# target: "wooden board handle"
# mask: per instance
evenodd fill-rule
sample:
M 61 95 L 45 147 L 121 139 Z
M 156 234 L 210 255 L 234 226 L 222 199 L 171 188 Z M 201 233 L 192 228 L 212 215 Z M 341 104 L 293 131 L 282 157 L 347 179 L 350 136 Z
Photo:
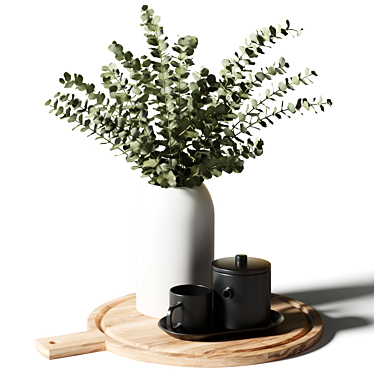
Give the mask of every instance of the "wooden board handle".
M 106 335 L 98 330 L 92 330 L 90 331 L 82 332 L 39 339 L 36 340 L 36 349 L 44 356 L 49 359 L 53 359 L 89 353 L 97 352 L 106 350 Z

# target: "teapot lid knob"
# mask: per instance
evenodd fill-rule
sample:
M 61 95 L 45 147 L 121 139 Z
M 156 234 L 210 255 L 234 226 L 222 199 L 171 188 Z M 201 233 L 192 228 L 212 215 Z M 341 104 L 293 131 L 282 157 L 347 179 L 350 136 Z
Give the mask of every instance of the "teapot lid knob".
M 247 262 L 247 255 L 243 254 L 239 254 L 235 256 L 235 262 L 238 264 L 246 264 Z

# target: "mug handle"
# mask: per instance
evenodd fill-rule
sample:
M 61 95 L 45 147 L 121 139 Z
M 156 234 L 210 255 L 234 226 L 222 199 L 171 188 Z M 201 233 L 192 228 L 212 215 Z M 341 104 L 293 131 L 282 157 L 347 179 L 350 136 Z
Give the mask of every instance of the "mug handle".
M 172 315 L 174 310 L 179 307 L 182 306 L 182 302 L 178 301 L 177 303 L 169 307 L 166 320 L 167 328 L 170 331 L 175 331 L 173 330 L 181 326 L 181 323 L 179 323 L 175 326 L 172 325 Z

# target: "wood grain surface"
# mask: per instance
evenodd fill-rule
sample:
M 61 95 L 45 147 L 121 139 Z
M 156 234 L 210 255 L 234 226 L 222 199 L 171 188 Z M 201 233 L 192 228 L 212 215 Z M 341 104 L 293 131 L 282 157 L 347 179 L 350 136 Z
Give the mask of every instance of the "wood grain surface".
M 272 294 L 271 308 L 283 314 L 286 320 L 279 326 L 268 332 L 269 336 L 257 336 L 245 339 L 217 341 L 188 341 L 176 339 L 163 332 L 158 326 L 158 319 L 147 317 L 139 313 L 136 309 L 136 295 L 132 294 L 114 300 L 98 307 L 91 313 L 88 319 L 88 331 L 79 333 L 40 339 L 36 340 L 36 347 L 39 352 L 49 359 L 59 358 L 106 350 L 119 355 L 136 360 L 167 365 L 198 367 L 225 367 L 249 365 L 279 360 L 296 354 L 308 349 L 318 342 L 322 335 L 323 329 L 323 321 L 320 315 L 311 307 L 302 302 L 280 295 Z

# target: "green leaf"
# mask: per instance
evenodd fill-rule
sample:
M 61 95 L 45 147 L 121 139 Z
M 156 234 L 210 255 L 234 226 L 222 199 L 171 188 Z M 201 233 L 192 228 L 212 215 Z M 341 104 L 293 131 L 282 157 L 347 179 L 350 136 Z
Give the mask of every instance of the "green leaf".
M 64 77 L 67 82 L 71 81 L 71 75 L 69 73 L 65 72 L 64 75 Z
M 268 68 L 268 73 L 272 75 L 276 75 L 277 72 L 275 68 L 273 66 Z
M 293 76 L 295 77 L 292 77 L 292 83 L 296 85 L 299 85 L 300 83 L 299 78 L 297 76 Z
M 153 18 L 153 22 L 156 24 L 158 24 L 159 23 L 161 19 L 159 15 L 158 17 L 157 15 Z
M 205 77 L 209 75 L 209 70 L 206 68 L 202 68 L 200 72 L 200 75 L 203 77 Z
M 222 171 L 221 171 L 216 168 L 212 168 L 211 170 L 210 168 L 210 173 L 214 176 L 216 177 L 220 177 L 222 175 Z
M 102 93 L 101 93 L 97 95 L 97 102 L 98 104 L 102 104 L 105 98 L 105 95 Z
M 234 113 L 230 113 L 226 115 L 228 117 L 226 118 L 231 118 L 236 119 L 238 116 Z
M 184 135 L 189 138 L 197 138 L 199 134 L 197 133 L 199 132 L 193 131 L 185 131 L 183 135 Z
M 158 46 L 158 43 L 157 38 L 156 38 L 153 36 L 149 36 L 147 39 L 147 43 L 153 46 Z
M 157 161 L 154 159 L 150 159 L 148 160 L 143 163 L 143 167 L 155 167 L 157 165 Z
M 266 97 L 269 98 L 270 98 L 270 91 L 268 88 L 265 92 Z
M 278 86 L 280 90 L 284 91 L 285 92 L 287 91 L 287 87 L 285 83 L 283 82 L 279 82 Z
M 252 98 L 251 103 L 253 108 L 257 109 L 257 104 L 258 106 L 257 100 L 253 99 Z
M 120 93 L 116 92 L 115 94 L 116 98 L 118 98 L 120 102 L 126 102 L 130 101 L 131 97 L 126 93 L 122 93 L 122 92 Z
M 254 148 L 256 149 L 254 151 L 256 156 L 259 156 L 263 154 L 263 149 Z
M 142 92 L 138 87 L 134 86 L 132 89 L 132 92 L 137 95 L 138 95 Z
M 309 74 L 309 69 L 307 66 L 305 69 L 305 76 L 307 77 Z
M 222 88 L 219 88 L 217 91 L 218 96 L 225 96 L 227 95 L 226 91 Z
M 109 66 L 109 70 L 113 72 L 113 71 L 117 70 L 117 67 L 115 63 L 110 63 Z
M 89 84 L 88 86 L 87 84 L 86 90 L 87 94 L 89 94 L 93 93 L 95 87 L 94 84 Z
M 49 99 L 49 100 L 45 102 L 45 106 L 49 106 L 51 102 L 51 99 Z
M 255 43 L 258 43 L 257 35 L 253 33 L 251 34 L 250 35 L 250 40 Z
M 138 101 L 140 103 L 144 103 L 148 101 L 149 97 L 149 95 L 147 94 L 145 94 L 139 98 Z
M 83 82 L 83 76 L 81 75 L 77 75 L 75 79 L 75 84 L 78 86 L 82 84 Z
M 186 73 L 187 69 L 183 67 L 177 67 L 175 70 L 178 75 L 184 75 L 182 74 Z
M 241 132 L 245 134 L 247 133 L 247 129 L 243 123 L 240 124 L 241 130 Z
M 310 107 L 309 109 L 309 105 L 307 101 L 305 100 L 303 103 L 303 107 L 307 110 L 309 111 Z
M 63 112 L 63 108 L 64 107 L 60 106 L 57 111 L 55 115 L 58 116 L 62 114 Z
M 74 81 L 69 81 L 71 82 L 67 82 L 64 87 L 65 88 L 70 88 L 74 85 Z
M 206 79 L 207 79 L 208 84 L 211 86 L 215 84 L 216 83 L 216 79 L 215 75 L 211 74 L 209 74 Z
M 224 131 L 225 135 L 230 137 L 234 137 L 235 136 L 234 132 L 227 127 L 224 129 Z
M 114 41 L 113 42 L 108 48 L 109 50 L 115 54 L 115 56 L 116 60 L 121 61 L 125 58 L 125 55 L 123 53 L 123 49 L 122 45 L 118 44 Z
M 259 72 L 255 74 L 256 78 L 262 82 L 265 78 L 265 75 L 263 73 Z
M 189 86 L 191 91 L 192 92 L 196 90 L 198 90 L 198 86 L 195 82 L 191 82 Z
M 68 122 L 71 123 L 69 122 L 74 122 L 76 120 L 77 116 L 78 115 L 74 114 L 70 117 L 69 116 Z
M 275 36 L 276 34 L 276 29 L 272 26 L 270 26 L 269 29 L 271 33 L 272 36 Z
M 229 65 L 230 65 L 230 61 L 227 59 L 223 59 L 225 60 L 222 60 L 221 64 L 222 64 L 224 68 Z
M 279 65 L 282 67 L 284 67 L 286 62 L 284 58 L 282 56 L 279 60 Z
M 132 73 L 134 74 L 130 74 L 130 78 L 134 80 L 140 80 L 142 77 L 142 75 L 138 73 Z
M 199 75 L 197 75 L 194 71 L 192 74 L 195 80 L 195 81 L 199 81 L 200 79 Z
M 295 113 L 296 111 L 296 110 L 293 104 L 291 103 L 289 103 L 288 106 L 289 111 L 291 111 L 291 113 Z
M 243 79 L 245 77 L 243 75 L 239 73 L 234 71 L 232 74 L 237 78 L 239 79 Z

